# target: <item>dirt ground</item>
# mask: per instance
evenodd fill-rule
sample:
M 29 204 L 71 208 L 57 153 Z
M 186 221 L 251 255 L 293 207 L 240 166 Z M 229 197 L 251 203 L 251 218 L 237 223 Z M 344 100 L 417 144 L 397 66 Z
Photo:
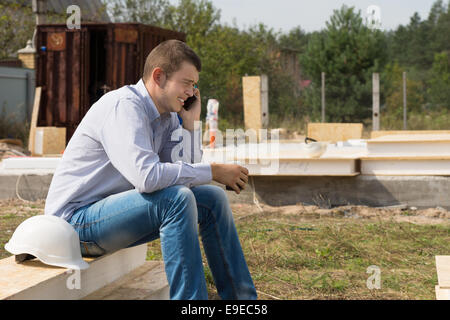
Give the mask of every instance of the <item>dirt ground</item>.
M 392 220 L 396 222 L 406 222 L 423 225 L 442 224 L 450 224 L 450 212 L 444 208 L 440 207 L 424 209 L 419 209 L 412 207 L 393 207 L 375 208 L 364 206 L 341 206 L 330 209 L 323 209 L 312 205 L 305 206 L 300 203 L 296 205 L 284 206 L 277 207 L 260 204 L 262 211 L 280 214 L 293 215 L 299 215 L 305 219 L 316 219 L 330 217 L 337 217 L 356 219 L 371 219 Z M 261 211 L 254 204 L 232 204 L 231 207 L 237 219 L 251 215 L 256 214 Z

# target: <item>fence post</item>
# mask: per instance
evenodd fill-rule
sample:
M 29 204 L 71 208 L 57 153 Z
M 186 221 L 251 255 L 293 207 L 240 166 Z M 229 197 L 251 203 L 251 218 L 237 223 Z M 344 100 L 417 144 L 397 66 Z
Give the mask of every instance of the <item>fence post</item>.
M 322 83 L 321 97 L 322 103 L 322 123 L 326 122 L 325 121 L 325 73 L 323 72 L 321 73 Z
M 26 119 L 29 123 L 31 121 L 31 117 L 33 105 L 33 94 L 34 90 L 33 81 L 33 76 L 32 72 L 27 72 L 26 75 Z
M 379 79 L 379 73 L 373 73 L 373 80 L 372 78 L 373 86 L 373 110 L 372 131 L 376 131 L 380 130 L 380 100 Z
M 406 91 L 407 87 L 406 78 L 406 72 L 403 72 L 403 129 L 406 130 L 407 130 L 407 95 Z

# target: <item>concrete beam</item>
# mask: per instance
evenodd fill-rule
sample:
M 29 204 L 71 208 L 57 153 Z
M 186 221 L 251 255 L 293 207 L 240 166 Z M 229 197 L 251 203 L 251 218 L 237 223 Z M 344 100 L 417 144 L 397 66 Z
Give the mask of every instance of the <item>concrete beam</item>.
M 450 210 L 450 177 L 446 176 L 373 176 L 359 175 L 352 177 L 314 176 L 296 177 L 270 177 L 256 176 L 252 177 L 256 191 L 255 195 L 259 202 L 274 206 L 291 205 L 299 203 L 315 205 L 322 207 L 331 207 L 345 205 L 364 205 L 374 207 L 401 205 L 414 206 L 418 208 L 434 208 L 439 206 Z M 230 201 L 234 203 L 253 203 L 253 188 L 251 184 L 238 196 L 232 191 L 227 191 Z

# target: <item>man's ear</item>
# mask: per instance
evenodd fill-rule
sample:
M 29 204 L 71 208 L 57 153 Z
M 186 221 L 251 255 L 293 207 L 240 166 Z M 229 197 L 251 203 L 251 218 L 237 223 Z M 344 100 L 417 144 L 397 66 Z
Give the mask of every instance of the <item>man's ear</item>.
M 157 67 L 153 70 L 152 74 L 152 78 L 153 80 L 158 86 L 163 88 L 165 84 L 166 80 L 166 75 L 164 71 L 159 67 Z

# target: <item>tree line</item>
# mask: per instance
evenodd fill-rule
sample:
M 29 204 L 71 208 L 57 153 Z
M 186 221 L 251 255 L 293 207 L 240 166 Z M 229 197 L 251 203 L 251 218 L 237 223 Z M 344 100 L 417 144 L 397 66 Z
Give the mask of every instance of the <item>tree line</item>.
M 370 119 L 372 112 L 372 73 L 377 72 L 381 74 L 381 97 L 382 111 L 401 116 L 403 103 L 402 88 L 402 73 L 407 72 L 408 111 L 414 113 L 433 111 L 446 113 L 450 108 L 450 3 L 445 4 L 442 0 L 434 1 L 427 18 L 422 19 L 417 12 L 411 17 L 408 26 L 401 25 L 395 30 L 383 31 L 371 28 L 366 24 L 361 12 L 352 7 L 343 6 L 335 10 L 323 30 L 308 33 L 297 27 L 286 33 L 279 32 L 261 23 L 244 29 L 220 22 L 220 11 L 208 0 L 180 0 L 176 6 L 165 0 L 111 0 L 104 3 L 108 5 L 110 15 L 117 21 L 133 21 L 151 24 L 187 33 L 187 42 L 202 58 L 204 67 L 199 82 L 205 101 L 212 96 L 221 102 L 220 116 L 231 121 L 239 121 L 242 117 L 243 104 L 242 97 L 242 76 L 264 74 L 269 75 L 269 113 L 289 117 L 307 117 L 314 121 L 320 121 L 321 101 L 321 73 L 326 72 L 326 90 L 327 122 L 357 122 Z M 295 94 L 300 85 L 283 66 L 279 53 L 287 50 L 294 52 L 300 66 L 301 78 L 311 80 L 311 84 Z
M 320 121 L 321 103 L 321 72 L 326 73 L 326 122 L 370 122 L 372 111 L 372 72 L 381 73 L 381 111 L 395 117 L 401 117 L 403 103 L 402 88 L 402 74 L 407 71 L 408 112 L 415 114 L 433 113 L 441 115 L 442 126 L 449 126 L 448 113 L 450 106 L 450 4 L 440 0 L 434 2 L 427 17 L 421 18 L 417 12 L 410 19 L 409 24 L 399 26 L 394 30 L 382 31 L 368 27 L 362 14 L 353 7 L 343 6 L 335 10 L 321 31 L 306 32 L 299 26 L 283 33 L 261 23 L 243 29 L 234 24 L 221 23 L 220 12 L 210 0 L 179 0 L 177 4 L 172 4 L 167 0 L 102 0 L 109 15 L 114 22 L 136 22 L 153 25 L 186 33 L 186 41 L 201 57 L 203 66 L 199 83 L 204 104 L 210 98 L 218 99 L 220 103 L 219 114 L 225 124 L 241 124 L 243 119 L 242 76 L 267 74 L 269 79 L 269 108 L 271 116 Z M 7 27 L 12 27 L 11 15 L 0 14 L 0 58 L 7 56 L 24 46 L 26 39 L 18 48 L 16 39 L 21 39 L 21 30 L 14 26 L 13 38 Z M 293 74 L 291 65 L 286 66 L 286 55 L 299 66 L 299 74 Z M 31 26 L 26 25 L 27 34 L 24 38 L 30 38 Z

